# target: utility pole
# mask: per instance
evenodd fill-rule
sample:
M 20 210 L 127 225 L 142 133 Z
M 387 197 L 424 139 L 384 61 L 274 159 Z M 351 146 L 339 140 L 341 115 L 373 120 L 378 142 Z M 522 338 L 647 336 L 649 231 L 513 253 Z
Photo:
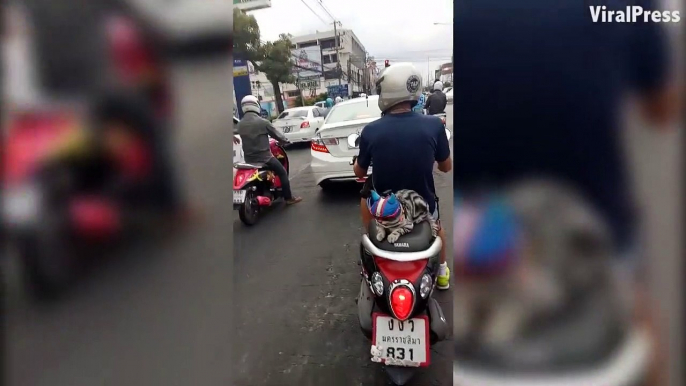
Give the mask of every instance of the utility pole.
M 432 91 L 432 87 L 429 86 L 430 82 L 432 85 L 433 83 L 431 80 L 430 60 L 430 57 L 427 57 L 427 76 L 428 74 L 427 81 L 427 87 L 431 87 L 429 89 L 429 91 Z
M 350 58 L 349 57 L 347 64 L 347 72 L 348 86 L 350 90 L 349 92 L 352 92 L 352 71 Z
M 339 23 L 338 21 L 334 21 L 333 23 L 334 27 L 334 47 L 336 52 L 337 58 L 337 63 L 338 81 L 339 87 L 342 83 L 342 68 L 340 62 L 340 54 L 339 50 L 340 36 L 338 35 L 337 24 Z
M 370 85 L 371 81 L 370 77 L 369 58 L 369 54 L 366 50 L 365 52 L 364 65 L 364 89 L 366 94 L 370 94 Z

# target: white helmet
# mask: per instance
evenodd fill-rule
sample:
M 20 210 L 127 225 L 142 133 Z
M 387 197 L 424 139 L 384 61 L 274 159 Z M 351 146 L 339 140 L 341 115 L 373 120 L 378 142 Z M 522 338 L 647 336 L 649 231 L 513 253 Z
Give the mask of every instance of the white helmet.
M 342 102 L 343 99 L 339 96 L 338 95 L 335 99 L 335 102 L 336 104 Z
M 434 83 L 433 90 L 436 91 L 442 91 L 443 89 L 443 82 L 439 81 L 437 81 Z
M 410 63 L 398 63 L 384 69 L 376 83 L 376 92 L 379 96 L 378 101 L 379 108 L 384 112 L 396 105 L 403 102 L 411 102 L 413 107 L 416 104 L 421 94 L 421 75 L 417 69 Z
M 255 96 L 251 95 L 246 95 L 241 101 L 241 108 L 243 113 L 252 112 L 257 113 L 255 114 L 260 114 L 261 108 L 259 101 Z

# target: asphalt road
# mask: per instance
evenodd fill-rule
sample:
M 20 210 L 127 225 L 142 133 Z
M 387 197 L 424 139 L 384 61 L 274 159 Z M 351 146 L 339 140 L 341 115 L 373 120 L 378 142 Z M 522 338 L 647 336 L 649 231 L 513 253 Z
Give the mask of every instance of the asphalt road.
M 341 184 L 337 194 L 325 195 L 316 184 L 307 168 L 311 158 L 309 146 L 288 149 L 292 173 L 291 183 L 294 194 L 302 196 L 303 202 L 292 207 L 277 206 L 264 216 L 257 225 L 251 228 L 246 227 L 234 215 L 234 281 L 237 306 L 234 321 L 238 335 L 234 347 L 236 362 L 236 386 L 280 386 L 284 385 L 313 386 L 329 385 L 333 386 L 386 385 L 386 378 L 380 366 L 370 361 L 370 344 L 360 332 L 355 301 L 361 280 L 357 263 L 359 242 L 362 233 L 359 209 L 359 184 Z M 452 385 L 452 347 L 449 341 L 440 343 L 432 348 L 430 368 L 422 370 L 414 379 L 413 385 Z M 442 223 L 448 235 L 452 235 L 452 176 L 436 172 L 437 192 L 441 200 Z M 451 324 L 452 310 L 450 293 L 437 291 L 436 296 Z M 452 121 L 452 106 L 448 106 L 448 122 Z
M 231 318 L 232 269 L 231 250 L 232 209 L 229 197 L 231 186 L 230 97 L 231 75 L 227 57 L 210 61 L 180 64 L 173 69 L 174 85 L 179 94 L 177 137 L 177 162 L 189 195 L 204 213 L 203 221 L 172 239 L 139 246 L 106 259 L 92 269 L 65 298 L 52 304 L 38 305 L 26 297 L 19 281 L 16 262 L 13 258 L 1 261 L 5 280 L 6 344 L 7 386 L 73 386 L 230 385 L 231 346 L 233 335 L 230 324 Z

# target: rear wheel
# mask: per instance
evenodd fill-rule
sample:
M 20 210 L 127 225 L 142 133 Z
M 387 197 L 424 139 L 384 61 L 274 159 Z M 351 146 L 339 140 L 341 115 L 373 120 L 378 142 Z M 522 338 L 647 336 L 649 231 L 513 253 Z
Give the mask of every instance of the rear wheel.
M 259 219 L 259 213 L 260 209 L 259 205 L 257 201 L 257 195 L 256 191 L 252 190 L 247 190 L 245 199 L 244 203 L 240 206 L 239 211 L 239 217 L 242 222 L 246 225 L 251 226 L 257 223 Z

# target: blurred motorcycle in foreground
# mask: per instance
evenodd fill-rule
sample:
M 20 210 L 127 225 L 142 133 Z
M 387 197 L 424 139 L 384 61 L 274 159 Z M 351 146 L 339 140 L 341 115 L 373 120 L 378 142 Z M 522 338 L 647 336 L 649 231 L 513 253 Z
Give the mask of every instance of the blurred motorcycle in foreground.
M 42 104 L 37 107 L 13 112 L 7 128 L 2 187 L 4 196 L 2 217 L 9 243 L 20 259 L 28 288 L 37 298 L 59 296 L 77 274 L 82 258 L 101 254 L 112 245 L 126 239 L 139 238 L 149 229 L 161 229 L 172 208 L 160 204 L 160 181 L 166 177 L 156 172 L 156 165 L 160 165 L 152 138 L 138 132 L 131 126 L 86 120 L 87 113 L 80 110 L 80 106 Z

